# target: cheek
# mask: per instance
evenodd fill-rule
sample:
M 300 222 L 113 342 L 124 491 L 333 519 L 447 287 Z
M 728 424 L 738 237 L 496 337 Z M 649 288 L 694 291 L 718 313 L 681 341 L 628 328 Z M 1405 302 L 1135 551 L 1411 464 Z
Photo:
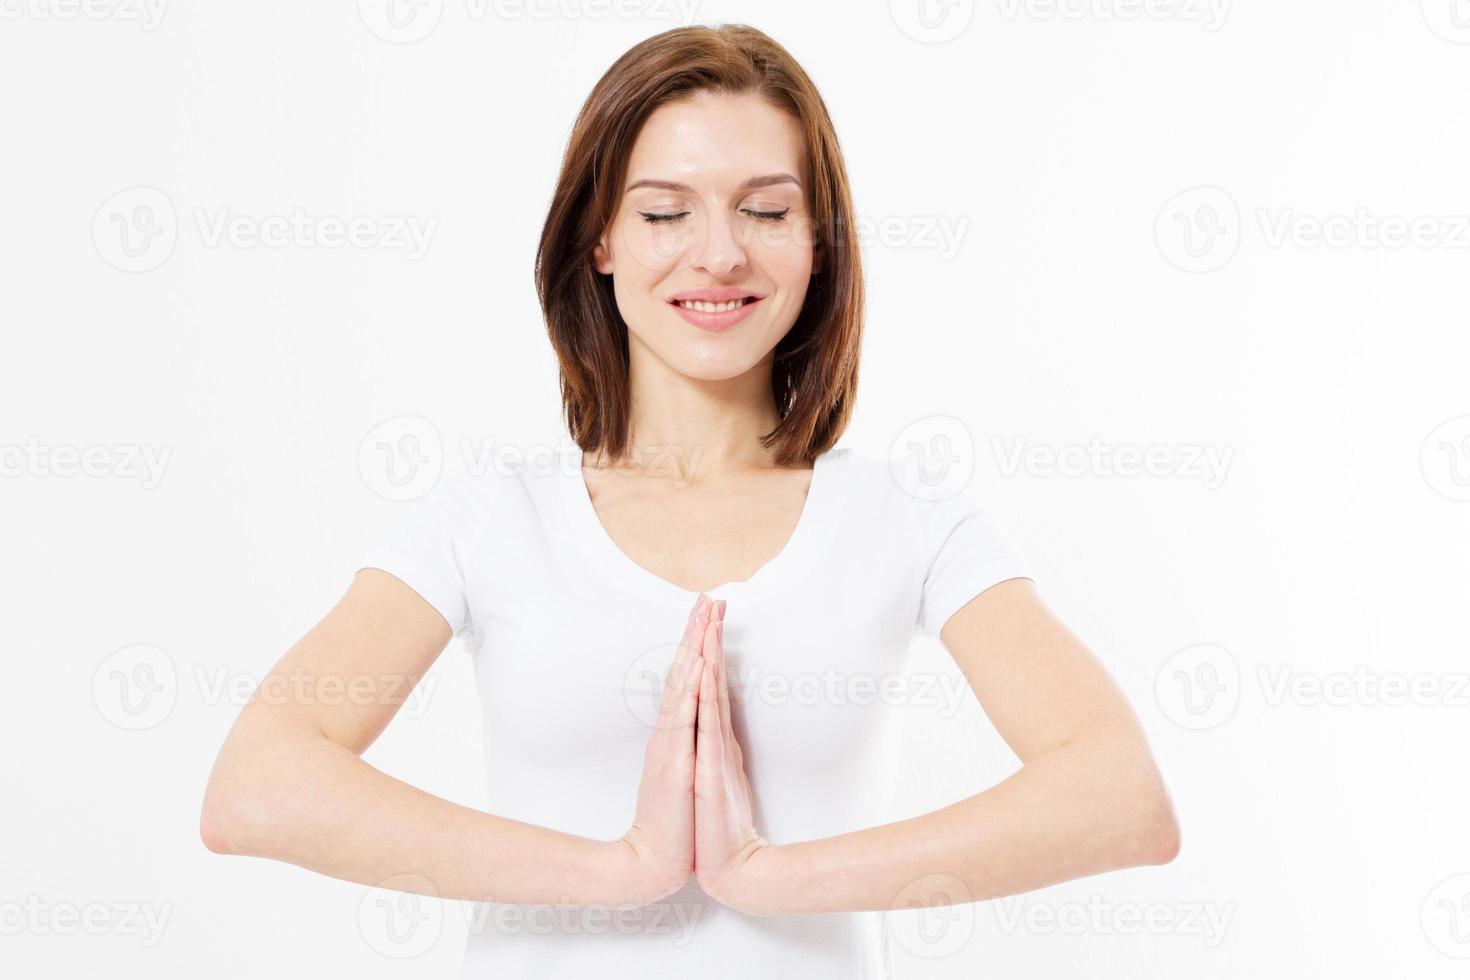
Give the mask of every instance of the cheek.
M 684 233 L 665 224 L 651 224 L 636 215 L 620 223 L 615 254 L 615 263 L 618 272 L 638 281 L 653 281 L 667 274 L 675 268 L 686 245 Z
M 777 248 L 770 248 L 751 252 L 750 256 L 764 274 L 789 298 L 794 291 L 804 290 L 810 277 L 813 264 L 813 252 L 808 246 L 797 244 L 791 244 Z
M 808 217 L 798 217 L 788 221 L 763 226 L 753 231 L 747 243 L 747 254 L 768 275 L 786 289 L 809 276 L 813 265 L 814 245 L 813 225 Z

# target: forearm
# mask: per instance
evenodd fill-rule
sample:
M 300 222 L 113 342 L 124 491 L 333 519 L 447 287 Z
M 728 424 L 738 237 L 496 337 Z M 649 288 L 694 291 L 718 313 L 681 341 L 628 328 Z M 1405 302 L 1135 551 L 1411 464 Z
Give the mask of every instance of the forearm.
M 232 734 L 215 767 L 206 796 L 204 820 L 216 851 L 278 859 L 340 879 L 447 898 L 522 903 L 616 905 L 644 899 L 630 880 L 631 850 L 624 843 L 595 840 L 477 811 L 433 795 L 383 773 L 346 748 L 314 732 L 251 731 L 242 718 L 242 729 Z
M 761 914 L 865 911 L 902 907 L 914 884 L 925 878 L 920 896 L 926 904 L 953 904 L 991 899 L 1124 867 L 1167 862 L 1178 845 L 1172 810 L 1147 751 L 1121 750 L 1107 739 L 1082 739 L 1040 756 L 996 786 L 944 808 L 917 817 L 820 840 L 775 846 L 756 875 L 751 907 Z

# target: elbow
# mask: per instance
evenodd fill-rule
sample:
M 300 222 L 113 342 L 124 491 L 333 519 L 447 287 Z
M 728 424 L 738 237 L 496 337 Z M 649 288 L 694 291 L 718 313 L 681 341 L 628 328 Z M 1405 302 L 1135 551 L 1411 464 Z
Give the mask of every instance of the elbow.
M 201 841 L 208 850 L 217 854 L 243 854 L 254 853 L 251 842 L 256 836 L 250 828 L 260 825 L 260 806 L 238 788 L 227 788 L 212 781 L 206 792 L 200 814 L 199 829 Z
M 1145 865 L 1163 865 L 1172 862 L 1177 856 L 1181 847 L 1181 833 L 1176 813 L 1167 792 L 1160 786 L 1156 793 L 1149 794 L 1143 797 L 1145 804 L 1136 815 L 1132 822 L 1130 837 L 1134 845 L 1135 863 Z
M 234 819 L 226 801 L 219 799 L 219 794 L 208 791 L 200 813 L 199 830 L 201 841 L 208 850 L 217 854 L 227 854 L 236 853 Z
M 206 848 L 214 854 L 227 854 L 232 853 L 229 846 L 229 839 L 221 827 L 207 816 L 201 817 L 200 830 L 200 838 Z
M 1100 854 L 1115 868 L 1170 864 L 1181 850 L 1181 830 L 1176 812 L 1163 778 L 1145 743 L 1140 738 L 1104 744 L 1092 764 L 1103 776 L 1093 813 L 1097 826 L 1106 840 L 1099 843 Z

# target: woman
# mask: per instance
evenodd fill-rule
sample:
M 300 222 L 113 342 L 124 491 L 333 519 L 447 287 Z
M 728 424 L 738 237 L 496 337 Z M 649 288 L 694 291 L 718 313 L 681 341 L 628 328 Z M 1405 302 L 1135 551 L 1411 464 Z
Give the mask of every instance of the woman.
M 221 751 L 207 791 L 201 831 L 213 851 L 270 856 L 351 881 L 479 902 L 462 975 L 533 977 L 884 976 L 882 910 L 985 900 L 1115 868 L 1171 861 L 1179 845 L 1173 809 L 1134 715 L 1098 661 L 1047 609 L 1013 540 L 980 503 L 964 495 L 929 500 L 910 470 L 834 447 L 853 409 L 862 318 L 862 280 L 847 178 L 828 112 L 808 77 L 780 45 L 748 26 L 678 28 L 639 43 L 610 68 L 581 108 L 537 254 L 537 287 L 561 370 L 565 418 L 577 448 L 568 468 L 445 481 L 384 535 L 339 603 L 274 669 L 327 681 L 421 677 L 454 634 L 466 638 L 482 698 L 491 813 L 473 811 L 400 783 L 360 760 L 404 695 L 332 704 L 312 696 L 246 706 Z M 993 788 L 929 814 L 890 819 L 898 722 L 916 703 L 905 661 L 914 632 L 940 637 L 1023 768 Z M 635 696 L 650 673 L 657 699 Z

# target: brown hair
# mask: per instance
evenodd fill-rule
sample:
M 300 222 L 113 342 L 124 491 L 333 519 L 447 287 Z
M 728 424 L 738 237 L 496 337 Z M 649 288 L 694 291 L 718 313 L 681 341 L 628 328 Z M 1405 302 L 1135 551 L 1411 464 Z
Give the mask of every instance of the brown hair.
M 630 153 L 643 123 L 657 107 L 703 90 L 732 95 L 758 94 L 794 116 L 803 130 L 816 248 L 821 250 L 822 270 L 811 279 L 803 306 L 789 333 L 776 345 L 772 370 L 773 396 L 781 422 L 761 439 L 780 466 L 810 460 L 833 446 L 851 417 L 856 388 L 863 317 L 863 282 L 850 190 L 835 131 L 824 103 L 809 77 L 785 49 L 759 30 L 743 25 L 678 27 L 646 39 L 623 54 L 600 79 L 581 108 L 572 131 L 536 255 L 535 281 L 550 338 L 560 366 L 563 409 L 570 434 L 586 453 L 603 451 L 616 460 L 627 450 L 630 407 L 627 328 L 618 311 L 610 277 L 596 272 L 591 251 L 616 214 Z

